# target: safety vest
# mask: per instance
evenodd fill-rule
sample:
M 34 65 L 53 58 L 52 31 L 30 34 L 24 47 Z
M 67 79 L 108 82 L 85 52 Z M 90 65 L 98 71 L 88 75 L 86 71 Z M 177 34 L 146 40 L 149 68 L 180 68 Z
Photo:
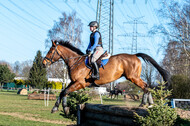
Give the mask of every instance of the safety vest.
M 99 33 L 100 37 L 98 41 L 98 46 L 99 44 L 102 48 L 103 47 L 102 44 L 102 40 L 101 35 L 99 31 L 95 31 L 96 32 L 91 33 L 90 38 L 90 42 L 92 47 L 94 44 L 94 34 L 97 32 Z

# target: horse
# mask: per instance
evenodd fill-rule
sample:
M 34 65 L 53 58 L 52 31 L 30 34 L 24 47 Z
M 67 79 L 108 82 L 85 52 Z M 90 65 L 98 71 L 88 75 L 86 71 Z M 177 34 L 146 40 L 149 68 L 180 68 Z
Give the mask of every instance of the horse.
M 142 53 L 132 54 L 127 54 L 125 53 L 121 54 L 113 55 L 109 58 L 109 62 L 102 68 L 99 69 L 100 76 L 100 80 L 95 80 L 91 78 L 90 73 L 91 75 L 91 69 L 87 68 L 85 64 L 85 59 L 87 55 L 86 55 L 79 49 L 75 47 L 70 43 L 68 41 L 60 40 L 54 40 L 56 41 L 52 41 L 52 46 L 43 60 L 43 64 L 45 68 L 46 67 L 61 59 L 63 59 L 66 65 L 67 65 L 69 76 L 71 80 L 70 84 L 62 91 L 61 92 L 55 103 L 54 107 L 52 108 L 51 113 L 57 112 L 60 104 L 62 100 L 62 105 L 64 112 L 68 109 L 67 104 L 67 95 L 72 92 L 90 86 L 93 82 L 97 85 L 101 85 L 109 83 L 114 81 L 124 76 L 125 78 L 133 83 L 139 87 L 144 91 L 143 97 L 140 106 L 144 106 L 146 103 L 148 98 L 148 100 L 149 104 L 153 104 L 152 94 L 148 91 L 149 85 L 140 78 L 142 66 L 141 61 L 138 57 L 141 57 L 143 60 L 148 62 L 152 64 L 159 72 L 162 76 L 165 82 L 166 80 L 166 83 L 169 79 L 169 74 L 165 69 L 161 68 L 155 60 L 146 54 Z
M 115 89 L 116 90 L 111 90 L 109 96 L 111 96 L 111 100 L 113 95 L 114 95 L 114 100 L 117 95 L 117 100 L 118 98 L 118 94 L 120 93 L 122 96 L 122 91 L 118 89 L 117 90 Z

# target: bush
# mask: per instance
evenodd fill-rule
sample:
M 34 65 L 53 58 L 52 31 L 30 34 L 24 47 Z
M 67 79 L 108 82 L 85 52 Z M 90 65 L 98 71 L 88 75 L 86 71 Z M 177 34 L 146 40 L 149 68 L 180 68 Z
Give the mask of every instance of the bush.
M 175 98 L 190 99 L 189 84 L 190 86 L 190 78 L 186 77 L 188 76 L 180 75 L 173 75 L 171 78 L 171 83 L 172 81 L 171 86 L 173 91 L 172 92 L 173 97 Z
M 48 81 L 47 83 L 47 87 L 54 89 L 62 89 L 62 82 L 58 82 L 50 81 L 52 82 Z
M 174 109 L 167 105 L 168 99 L 167 101 L 167 97 L 171 95 L 171 91 L 165 90 L 164 91 L 165 85 L 164 81 L 163 83 L 159 83 L 158 89 L 157 90 L 153 89 L 150 89 L 151 94 L 152 92 L 153 97 L 155 100 L 155 105 L 147 110 L 149 115 L 145 117 L 139 116 L 136 112 L 135 114 L 136 122 L 144 126 L 169 126 L 174 125 L 175 122 L 177 118 L 177 114 L 175 110 L 176 109 Z
M 77 118 L 77 105 L 86 103 L 90 98 L 87 92 L 82 89 L 80 90 L 79 90 L 75 92 L 70 93 L 69 96 L 70 96 L 67 102 L 67 106 L 70 108 L 69 115 L 67 117 L 73 120 L 76 120 Z

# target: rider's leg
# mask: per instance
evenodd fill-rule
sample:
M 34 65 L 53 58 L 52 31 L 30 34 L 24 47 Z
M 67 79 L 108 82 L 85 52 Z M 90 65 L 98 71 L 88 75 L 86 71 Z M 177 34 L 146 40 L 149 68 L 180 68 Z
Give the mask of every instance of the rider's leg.
M 94 52 L 91 60 L 92 66 L 94 70 L 94 73 L 92 74 L 92 78 L 100 80 L 99 79 L 99 69 L 96 63 L 96 61 L 103 53 L 103 48 L 101 47 L 96 47 L 95 52 Z
M 92 62 L 93 70 L 94 68 L 94 73 L 92 74 L 92 78 L 99 80 L 99 69 L 96 62 Z

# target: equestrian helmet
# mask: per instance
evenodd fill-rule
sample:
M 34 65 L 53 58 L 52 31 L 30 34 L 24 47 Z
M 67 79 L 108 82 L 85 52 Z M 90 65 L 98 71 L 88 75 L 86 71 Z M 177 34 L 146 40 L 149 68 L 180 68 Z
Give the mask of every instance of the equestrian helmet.
M 91 21 L 88 26 L 93 27 L 94 25 L 97 29 L 99 26 L 99 25 L 97 21 Z

